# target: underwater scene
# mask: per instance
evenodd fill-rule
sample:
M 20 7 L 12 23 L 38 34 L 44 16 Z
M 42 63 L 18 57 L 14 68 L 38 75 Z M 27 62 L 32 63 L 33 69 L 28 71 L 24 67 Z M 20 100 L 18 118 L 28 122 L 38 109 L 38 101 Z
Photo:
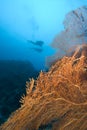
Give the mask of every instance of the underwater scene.
M 22 0 L 0 0 L 0 130 L 71 130 L 87 130 L 87 1 L 85 0 Z

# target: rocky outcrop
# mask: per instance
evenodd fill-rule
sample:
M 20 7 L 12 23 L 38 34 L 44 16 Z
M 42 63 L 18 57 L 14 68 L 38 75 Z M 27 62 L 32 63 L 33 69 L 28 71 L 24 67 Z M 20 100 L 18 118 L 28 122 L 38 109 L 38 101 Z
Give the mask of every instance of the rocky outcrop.
M 64 23 L 63 21 L 64 26 L 64 30 L 57 35 L 54 39 L 51 45 L 52 47 L 57 49 L 58 50 L 56 54 L 54 56 L 48 57 L 47 62 L 48 65 L 51 65 L 49 64 L 55 61 L 55 60 L 67 54 L 67 51 L 71 48 L 73 47 L 71 46 L 75 46 L 79 44 L 87 43 L 87 15 L 86 17 L 87 13 L 87 8 L 86 6 L 82 6 L 84 7 L 81 7 L 68 13 L 65 18 Z
M 13 113 L 6 123 L 3 124 L 0 128 L 0 130 L 39 130 L 48 128 L 48 127 L 53 130 L 86 130 L 87 128 L 87 45 L 82 45 L 84 46 L 79 46 L 75 51 L 72 56 L 68 57 L 66 57 L 66 56 L 59 60 L 52 66 L 48 72 L 41 72 L 37 80 L 31 79 L 30 82 L 27 82 L 26 86 L 26 95 L 23 95 L 20 101 L 22 105 L 20 109 Z

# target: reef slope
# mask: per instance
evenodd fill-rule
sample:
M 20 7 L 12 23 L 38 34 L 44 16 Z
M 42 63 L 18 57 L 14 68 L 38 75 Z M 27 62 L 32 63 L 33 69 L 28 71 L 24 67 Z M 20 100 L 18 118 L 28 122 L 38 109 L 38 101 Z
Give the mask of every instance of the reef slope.
M 59 60 L 52 66 L 48 72 L 41 72 L 37 80 L 31 79 L 29 83 L 28 81 L 26 84 L 26 95 L 23 95 L 20 101 L 22 104 L 20 109 L 19 109 L 11 115 L 7 122 L 3 124 L 0 128 L 0 130 L 33 130 L 44 129 L 46 130 L 46 125 L 51 125 L 50 129 L 55 130 L 87 130 L 87 45 L 82 45 L 84 46 L 79 46 L 75 51 L 72 56 L 68 57 L 64 57 L 60 60 Z

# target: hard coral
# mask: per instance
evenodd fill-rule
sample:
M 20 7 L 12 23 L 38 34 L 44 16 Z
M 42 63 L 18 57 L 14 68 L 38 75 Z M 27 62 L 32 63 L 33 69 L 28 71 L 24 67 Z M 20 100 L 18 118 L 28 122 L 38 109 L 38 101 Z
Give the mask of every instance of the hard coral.
M 6 123 L 3 124 L 0 128 L 0 130 L 37 130 L 42 128 L 43 129 L 47 124 L 51 124 L 51 128 L 49 129 L 56 130 L 87 130 L 87 50 L 87 45 L 83 45 L 85 46 L 80 46 L 80 48 L 76 50 L 74 54 L 70 57 L 64 57 L 60 60 L 55 63 L 47 73 L 42 71 L 36 81 L 32 78 L 30 82 L 27 82 L 26 95 L 25 97 L 24 95 L 21 101 L 22 105 L 20 109 L 19 109 L 14 113 L 11 116 Z

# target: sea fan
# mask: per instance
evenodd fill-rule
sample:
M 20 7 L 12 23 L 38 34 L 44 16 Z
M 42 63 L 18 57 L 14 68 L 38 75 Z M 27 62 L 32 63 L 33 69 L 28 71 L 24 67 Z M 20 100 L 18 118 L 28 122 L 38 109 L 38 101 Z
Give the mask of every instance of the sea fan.
M 55 130 L 87 130 L 87 68 L 86 70 L 87 64 L 87 50 L 86 52 L 87 46 L 85 45 L 80 48 L 82 49 L 76 49 L 75 53 L 70 57 L 64 57 L 60 60 L 55 63 L 50 69 L 49 72 L 41 72 L 39 76 L 35 82 L 32 78 L 30 82 L 27 82 L 26 95 L 27 96 L 23 96 L 22 102 L 23 104 L 20 109 L 19 109 L 9 118 L 7 122 L 3 124 L 0 128 L 0 130 L 32 130 L 45 129 L 49 127 L 50 129 Z M 80 57 L 79 58 L 79 53 L 81 53 Z

